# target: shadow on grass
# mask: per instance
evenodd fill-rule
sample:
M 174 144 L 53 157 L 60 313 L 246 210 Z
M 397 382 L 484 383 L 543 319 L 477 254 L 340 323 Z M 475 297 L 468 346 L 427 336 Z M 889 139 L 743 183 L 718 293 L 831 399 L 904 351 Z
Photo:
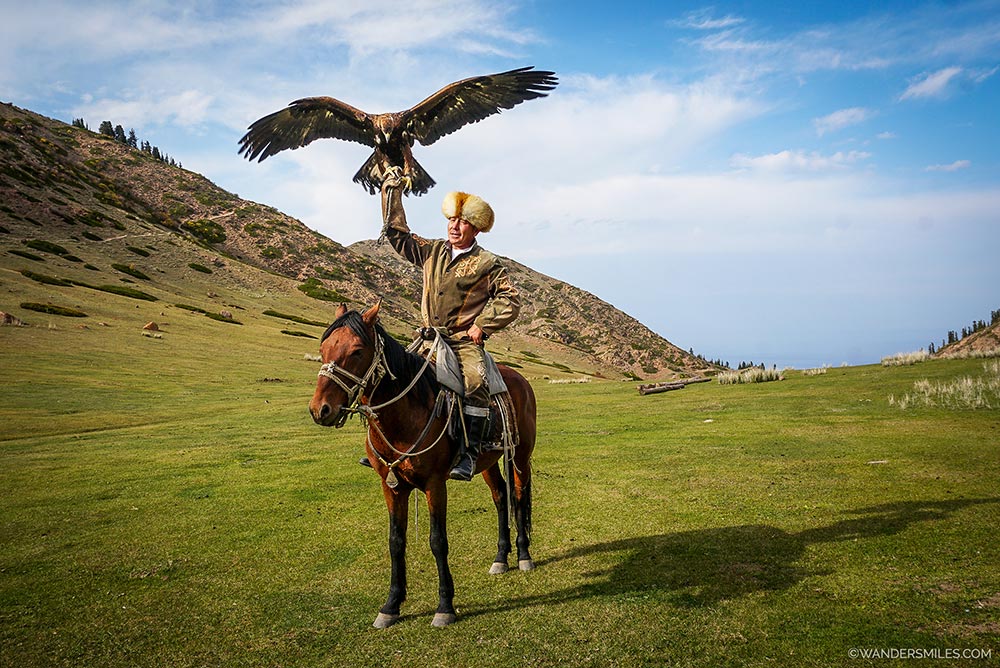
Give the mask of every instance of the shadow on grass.
M 808 546 L 823 543 L 869 539 L 898 534 L 915 523 L 943 521 L 962 508 L 989 503 L 1000 503 L 1000 498 L 890 503 L 847 512 L 848 517 L 827 526 L 791 533 L 767 525 L 743 525 L 627 539 L 579 547 L 537 563 L 539 567 L 582 558 L 608 563 L 607 568 L 584 573 L 585 581 L 575 586 L 547 594 L 516 599 L 502 605 L 461 610 L 461 617 L 468 617 L 540 605 L 548 605 L 595 597 L 610 597 L 626 600 L 658 597 L 680 606 L 706 606 L 758 592 L 786 590 L 807 577 L 826 574 L 831 571 L 811 571 L 798 565 Z

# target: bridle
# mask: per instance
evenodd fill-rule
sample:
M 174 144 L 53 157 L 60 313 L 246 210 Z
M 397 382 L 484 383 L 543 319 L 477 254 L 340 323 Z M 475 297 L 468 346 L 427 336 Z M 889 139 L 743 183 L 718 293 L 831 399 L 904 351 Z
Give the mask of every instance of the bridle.
M 395 381 L 395 377 L 390 371 L 385 355 L 384 342 L 376 331 L 374 338 L 374 352 L 371 363 L 366 371 L 362 376 L 358 376 L 332 361 L 322 364 L 317 376 L 327 378 L 331 380 L 343 389 L 347 397 L 333 425 L 336 428 L 343 427 L 351 413 L 367 413 L 371 408 L 366 406 L 364 411 L 360 408 L 359 399 L 362 394 L 371 383 L 371 392 L 378 386 L 384 376 L 388 375 Z M 344 378 L 354 383 L 351 387 L 345 382 Z
M 427 355 L 423 364 L 406 388 L 390 400 L 374 406 L 360 403 L 360 398 L 371 382 L 370 396 L 386 374 L 395 381 L 395 376 L 389 368 L 382 336 L 375 331 L 374 353 L 370 367 L 362 376 L 358 376 L 340 366 L 334 361 L 323 364 L 317 375 L 330 379 L 343 389 L 347 395 L 347 399 L 338 414 L 333 426 L 340 429 L 352 414 L 358 414 L 370 429 L 367 442 L 371 443 L 371 429 L 375 430 L 384 442 L 398 457 L 392 462 L 387 461 L 373 445 L 372 449 L 381 462 L 390 469 L 385 478 L 387 486 L 394 488 L 399 484 L 394 470 L 407 459 L 426 453 L 438 444 L 443 438 L 451 420 L 454 403 L 446 401 L 446 395 L 443 389 L 439 391 L 429 418 L 417 440 L 406 450 L 398 450 L 380 429 L 376 412 L 400 400 L 415 386 L 430 364 L 431 355 Z M 441 413 L 445 403 L 449 406 L 442 430 L 433 443 L 421 450 L 414 451 L 415 447 L 426 439 L 433 421 L 433 415 Z M 413 352 L 422 343 L 423 334 L 411 346 L 408 352 Z M 429 330 L 433 335 L 435 344 L 439 343 L 441 332 L 437 330 Z M 341 376 L 354 382 L 353 386 L 348 385 Z
M 342 428 L 351 414 L 358 414 L 366 421 L 377 417 L 375 412 L 400 400 L 415 386 L 430 364 L 431 356 L 427 355 L 422 366 L 407 386 L 397 395 L 384 403 L 373 406 L 360 403 L 360 397 L 370 385 L 369 395 L 373 393 L 383 378 L 388 375 L 393 381 L 397 378 L 392 372 L 386 359 L 384 342 L 380 333 L 374 332 L 374 351 L 371 364 L 363 376 L 358 376 L 340 366 L 334 360 L 323 364 L 318 372 L 318 376 L 330 379 L 343 389 L 347 397 L 333 425 L 336 428 Z M 441 336 L 441 331 L 431 330 L 435 345 Z M 412 352 L 419 346 L 421 339 L 417 339 L 407 351 Z M 354 382 L 354 386 L 348 386 L 342 377 Z

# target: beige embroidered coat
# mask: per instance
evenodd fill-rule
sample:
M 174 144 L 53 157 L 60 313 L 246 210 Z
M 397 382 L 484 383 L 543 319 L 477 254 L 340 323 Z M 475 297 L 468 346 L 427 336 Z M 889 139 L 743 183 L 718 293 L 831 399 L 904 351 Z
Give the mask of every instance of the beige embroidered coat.
M 408 228 L 399 190 L 394 188 L 390 193 L 382 193 L 390 210 L 389 223 L 386 236 L 397 252 L 423 271 L 421 310 L 425 327 L 446 327 L 451 335 L 464 332 L 475 323 L 488 335 L 502 329 L 516 318 L 520 309 L 520 296 L 499 258 L 476 243 L 471 250 L 452 260 L 450 243 L 443 239 L 429 240 L 412 233 Z

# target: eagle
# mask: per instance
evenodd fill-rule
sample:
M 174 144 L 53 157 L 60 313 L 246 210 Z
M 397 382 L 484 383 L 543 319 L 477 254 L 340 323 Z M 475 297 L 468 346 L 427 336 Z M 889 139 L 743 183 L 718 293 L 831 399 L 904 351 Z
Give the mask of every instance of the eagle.
M 294 101 L 286 108 L 263 117 L 251 124 L 240 142 L 239 154 L 259 162 L 283 150 L 304 147 L 316 139 L 331 138 L 355 142 L 372 147 L 374 151 L 354 176 L 353 181 L 360 184 L 372 194 L 379 192 L 385 175 L 394 167 L 402 170 L 405 191 L 418 195 L 424 194 L 436 183 L 413 156 L 411 149 L 415 141 L 426 146 L 470 123 L 478 122 L 505 109 L 510 109 L 524 101 L 546 96 L 559 83 L 554 73 L 529 66 L 504 72 L 467 78 L 446 86 L 410 109 L 395 113 L 370 114 L 332 97 L 309 97 Z

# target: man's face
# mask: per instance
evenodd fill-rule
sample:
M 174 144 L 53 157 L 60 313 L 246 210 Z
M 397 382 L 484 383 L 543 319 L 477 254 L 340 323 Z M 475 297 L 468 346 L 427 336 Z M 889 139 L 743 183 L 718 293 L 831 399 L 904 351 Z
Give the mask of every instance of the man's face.
M 472 245 L 479 230 L 467 221 L 458 217 L 453 217 L 448 219 L 448 239 L 453 248 L 464 249 Z

